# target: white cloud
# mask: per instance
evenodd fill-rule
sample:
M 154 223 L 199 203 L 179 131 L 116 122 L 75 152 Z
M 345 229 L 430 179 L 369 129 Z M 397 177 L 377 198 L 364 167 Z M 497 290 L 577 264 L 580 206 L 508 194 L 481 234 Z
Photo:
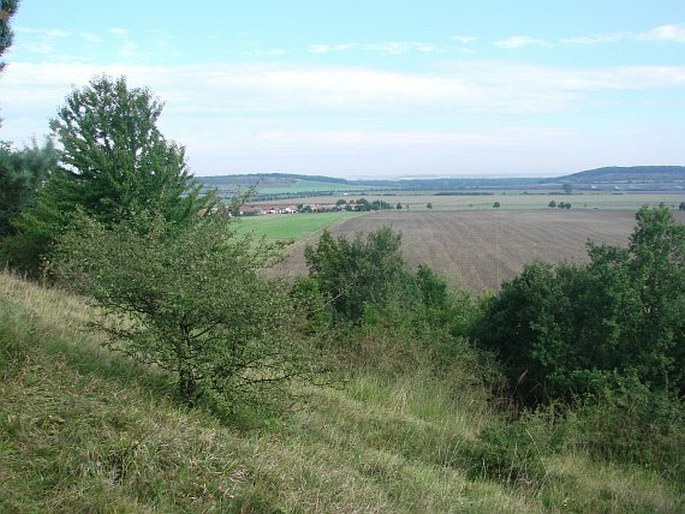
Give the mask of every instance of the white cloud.
M 409 52 L 430 53 L 437 53 L 445 51 L 438 46 L 431 43 L 427 43 L 411 41 L 404 42 L 387 42 L 363 45 L 362 49 L 378 52 L 383 54 L 396 55 L 404 54 Z
M 16 63 L 6 70 L 0 82 L 0 98 L 7 99 L 2 103 L 3 139 L 24 141 L 47 132 L 47 124 L 74 84 L 82 87 L 94 76 L 105 72 L 113 76 L 126 75 L 131 86 L 147 86 L 167 104 L 160 122 L 165 135 L 186 145 L 194 166 L 206 171 L 220 170 L 209 162 L 243 163 L 243 170 L 277 169 L 279 161 L 296 171 L 297 163 L 338 160 L 360 168 L 364 156 L 405 155 L 406 165 L 399 157 L 392 163 L 396 169 L 419 161 L 428 163 L 438 155 L 449 155 L 452 160 L 458 159 L 457 149 L 500 149 L 529 148 L 569 137 L 563 125 L 564 113 L 583 107 L 599 93 L 642 91 L 685 86 L 685 66 L 644 66 L 572 69 L 488 61 L 442 63 L 439 71 L 431 73 L 406 73 L 355 67 L 220 63 L 179 66 L 99 66 L 84 64 L 40 64 Z M 555 115 L 554 127 L 537 127 L 537 115 Z M 346 161 L 345 153 L 360 157 Z
M 244 55 L 249 55 L 257 57 L 277 57 L 282 56 L 286 54 L 286 50 L 279 48 L 272 48 L 270 49 L 258 49 L 247 53 Z
M 316 44 L 309 47 L 310 53 L 319 54 L 325 54 L 333 52 L 362 51 L 368 51 L 388 55 L 402 55 L 410 52 L 429 53 L 441 53 L 445 51 L 439 46 L 431 43 L 412 41 L 387 41 L 389 42 L 369 43 L 346 43 L 330 45 L 331 44 Z
M 633 91 L 685 86 L 685 66 L 639 66 L 581 69 L 568 69 L 487 61 L 444 62 L 439 73 L 405 73 L 354 67 L 312 66 L 285 64 L 244 64 L 216 63 L 179 66 L 100 66 L 85 64 L 41 64 L 15 63 L 4 73 L 0 86 L 0 97 L 13 99 L 5 108 L 34 111 L 40 108 L 51 113 L 69 91 L 71 84 L 84 85 L 94 76 L 105 72 L 114 76 L 125 74 L 133 85 L 147 86 L 167 101 L 167 108 L 182 116 L 236 117 L 241 116 L 276 118 L 290 112 L 310 118 L 332 116 L 356 118 L 436 114 L 457 116 L 461 113 L 509 113 L 556 112 L 573 107 L 578 100 L 600 91 Z
M 496 41 L 492 44 L 499 47 L 509 49 L 515 49 L 528 46 L 549 47 L 553 46 L 551 43 L 545 40 L 523 35 L 519 35 Z
M 452 36 L 450 39 L 454 40 L 463 45 L 467 45 L 476 41 L 479 39 L 473 36 L 462 35 L 458 35 L 456 36 Z
M 567 46 L 590 46 L 615 43 L 632 38 L 631 33 L 621 32 L 616 32 L 614 33 L 598 34 L 583 36 L 564 38 L 560 40 L 560 43 Z
M 353 50 L 358 48 L 358 45 L 354 43 L 346 43 L 344 44 L 338 44 L 334 45 L 324 44 L 315 44 L 310 46 L 309 49 L 310 53 L 319 54 L 327 54 L 325 53 Z
M 656 27 L 649 31 L 639 35 L 639 40 L 654 41 L 665 41 L 681 43 L 685 43 L 685 25 L 679 24 L 667 24 Z
M 103 42 L 103 39 L 99 36 L 95 34 L 88 32 L 83 32 L 78 35 L 83 39 L 83 40 L 89 43 L 94 44 L 99 44 Z
M 111 34 L 119 36 L 127 36 L 130 32 L 126 29 L 118 27 L 111 27 L 108 32 Z
M 15 31 L 20 34 L 29 34 L 43 37 L 53 39 L 62 39 L 67 38 L 73 36 L 72 32 L 59 29 L 51 29 L 35 28 L 20 26 L 15 29 Z

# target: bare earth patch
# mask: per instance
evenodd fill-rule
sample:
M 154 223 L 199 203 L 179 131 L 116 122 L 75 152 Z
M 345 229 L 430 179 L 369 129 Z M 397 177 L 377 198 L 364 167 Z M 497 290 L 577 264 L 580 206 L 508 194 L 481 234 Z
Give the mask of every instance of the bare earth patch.
M 333 227 L 331 231 L 333 235 L 352 235 L 359 231 L 368 232 L 387 225 L 402 233 L 404 254 L 413 267 L 424 262 L 451 281 L 457 281 L 476 293 L 486 289 L 498 289 L 502 281 L 516 276 L 526 264 L 536 259 L 552 262 L 568 259 L 578 262 L 587 262 L 586 244 L 588 240 L 615 245 L 626 245 L 635 225 L 635 211 L 571 210 L 551 209 L 547 210 L 485 211 L 425 211 L 421 212 L 391 211 L 378 212 L 348 220 Z M 307 271 L 303 256 L 304 244 L 298 244 L 293 249 L 290 257 L 277 271 L 290 277 L 305 275 Z M 685 223 L 685 213 L 674 212 L 675 218 Z M 308 240 L 309 244 L 316 244 L 317 236 Z

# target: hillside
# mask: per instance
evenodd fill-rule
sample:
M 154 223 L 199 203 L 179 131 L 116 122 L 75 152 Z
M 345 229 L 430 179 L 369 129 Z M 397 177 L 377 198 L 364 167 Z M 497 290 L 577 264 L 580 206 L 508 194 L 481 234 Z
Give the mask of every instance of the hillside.
M 606 167 L 583 171 L 561 177 L 559 179 L 578 183 L 597 182 L 649 181 L 667 182 L 672 181 L 685 183 L 685 166 L 636 166 L 632 167 Z
M 181 408 L 167 392 L 166 376 L 100 349 L 98 336 L 85 331 L 93 311 L 79 299 L 57 290 L 44 289 L 2 272 L 0 276 L 0 442 L 0 511 L 7 512 L 534 512 L 569 510 L 575 512 L 679 512 L 685 507 L 684 491 L 655 472 L 591 459 L 582 446 L 567 445 L 564 451 L 551 453 L 546 449 L 552 433 L 543 418 L 530 419 L 524 440 L 498 439 L 504 419 L 487 404 L 485 390 L 473 380 L 473 366 L 467 363 L 441 380 L 421 364 L 421 354 L 406 347 L 398 354 L 397 341 L 385 341 L 370 333 L 360 355 L 391 355 L 408 362 L 403 368 L 371 360 L 338 386 L 309 390 L 309 406 L 297 409 L 282 418 L 256 420 L 247 411 L 224 422 L 206 410 Z M 509 464 L 494 477 L 485 467 L 485 455 L 502 455 Z M 496 435 L 497 447 L 478 436 L 483 430 Z

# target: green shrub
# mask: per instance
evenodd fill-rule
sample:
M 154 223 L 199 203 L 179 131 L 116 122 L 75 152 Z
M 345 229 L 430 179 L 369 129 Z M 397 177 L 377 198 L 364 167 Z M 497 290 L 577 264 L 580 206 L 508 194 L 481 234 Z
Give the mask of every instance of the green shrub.
M 57 272 L 68 286 L 93 298 L 102 309 L 104 316 L 98 326 L 112 337 L 107 345 L 145 363 L 152 363 L 174 374 L 181 399 L 190 404 L 202 398 L 231 411 L 240 404 L 258 408 L 281 405 L 288 397 L 287 383 L 297 377 L 312 377 L 314 356 L 295 338 L 297 322 L 284 285 L 260 277 L 259 272 L 277 259 L 274 247 L 236 234 L 231 224 L 217 216 L 209 216 L 180 227 L 169 224 L 159 217 L 143 216 L 107 229 L 99 223 L 87 221 L 84 226 L 62 237 Z
M 401 251 L 401 236 L 386 226 L 364 237 L 359 233 L 352 241 L 343 236 L 336 239 L 327 231 L 322 234 L 316 247 L 307 246 L 304 253 L 310 277 L 318 282 L 320 291 L 325 297 L 337 321 L 358 324 L 363 320 L 366 304 L 381 304 L 404 283 L 409 275 Z
M 555 411 L 554 406 L 533 412 L 528 411 L 513 421 L 501 420 L 490 423 L 479 433 L 477 441 L 466 450 L 466 456 L 469 462 L 469 475 L 474 478 L 484 477 L 508 484 L 517 484 L 527 486 L 540 486 L 546 479 L 548 475 L 546 460 L 564 448 L 566 444 L 565 425 L 562 418 Z

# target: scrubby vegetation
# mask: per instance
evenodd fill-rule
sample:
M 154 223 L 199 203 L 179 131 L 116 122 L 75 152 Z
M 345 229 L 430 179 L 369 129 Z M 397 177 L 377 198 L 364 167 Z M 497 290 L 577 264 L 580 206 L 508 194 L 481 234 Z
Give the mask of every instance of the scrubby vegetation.
M 263 271 L 279 257 L 276 245 L 241 234 L 212 207 L 213 198 L 199 198 L 186 169 L 181 146 L 166 142 L 154 125 L 161 108 L 146 91 L 128 90 L 124 81 L 104 77 L 73 93 L 52 126 L 64 147 L 59 166 L 34 185 L 27 202 L 8 217 L 11 229 L 2 242 L 5 263 L 43 278 L 39 286 L 7 271 L 0 275 L 0 449 L 0 511 L 44 511 L 431 512 L 526 512 L 545 511 L 608 512 L 681 511 L 685 506 L 685 421 L 684 410 L 685 231 L 664 207 L 641 209 L 629 248 L 589 245 L 589 265 L 532 263 L 498 293 L 480 298 L 447 283 L 427 266 L 409 267 L 401 252 L 401 235 L 388 227 L 350 239 L 326 233 L 305 251 L 309 275 L 291 285 L 264 277 Z

